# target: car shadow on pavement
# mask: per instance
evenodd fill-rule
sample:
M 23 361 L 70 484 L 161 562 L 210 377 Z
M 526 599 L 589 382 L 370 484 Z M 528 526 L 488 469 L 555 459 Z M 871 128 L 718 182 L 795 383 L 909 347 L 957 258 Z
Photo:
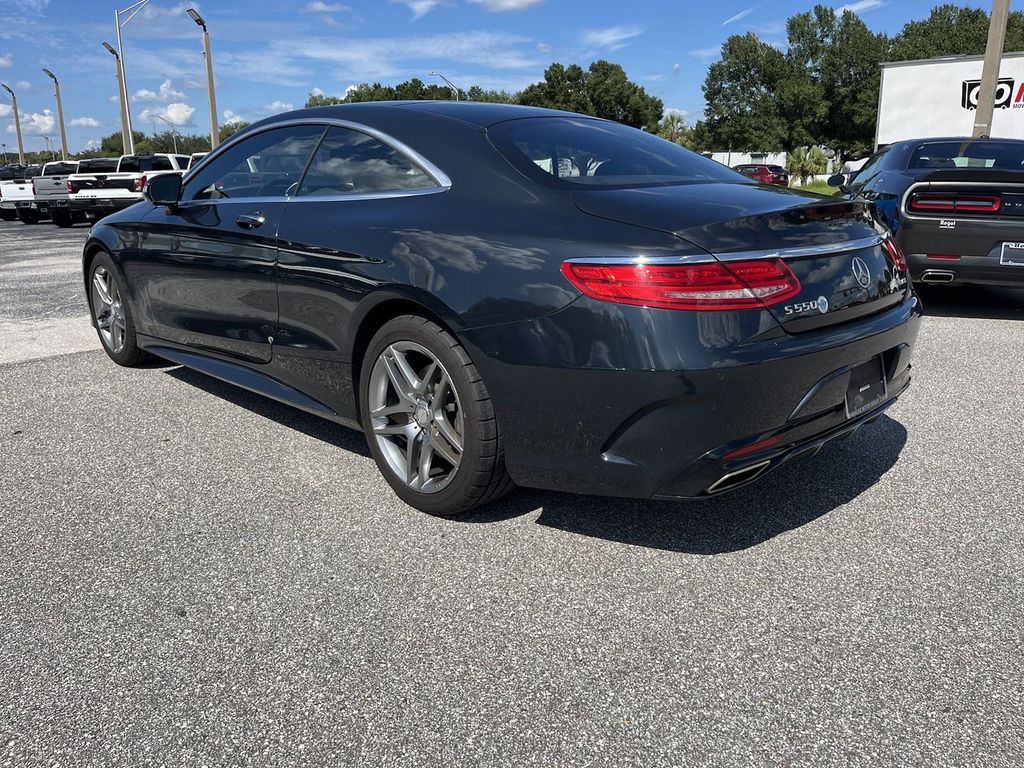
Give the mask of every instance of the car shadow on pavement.
M 364 436 L 359 432 L 298 409 L 185 367 L 177 366 L 166 370 L 167 374 L 182 382 L 203 390 L 214 396 L 227 401 L 242 408 L 336 447 L 366 457 L 370 456 Z
M 786 532 L 800 528 L 850 502 L 875 485 L 896 462 L 908 437 L 902 424 L 885 416 L 845 440 L 828 443 L 816 457 L 790 461 L 754 484 L 726 495 L 701 500 L 672 502 L 593 497 L 521 489 L 475 513 L 452 518 L 467 523 L 495 522 L 541 510 L 536 523 L 572 533 L 643 547 L 703 555 L 712 555 L 748 549 Z M 877 504 L 858 510 L 858 514 L 885 514 L 884 504 Z
M 920 285 L 914 287 L 922 301 L 925 314 L 930 316 L 1009 320 L 1024 320 L 1024 288 L 1003 288 L 969 285 L 952 287 L 939 285 Z

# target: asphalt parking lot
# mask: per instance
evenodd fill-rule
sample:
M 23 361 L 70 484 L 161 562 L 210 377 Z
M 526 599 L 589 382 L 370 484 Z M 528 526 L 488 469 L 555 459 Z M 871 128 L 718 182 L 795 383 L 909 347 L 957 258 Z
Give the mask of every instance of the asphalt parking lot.
M 1024 763 L 1024 450 L 1024 291 L 929 290 L 912 390 L 877 424 L 736 494 L 700 503 L 651 503 L 518 491 L 475 517 L 436 520 L 403 506 L 379 478 L 360 435 L 171 365 L 126 371 L 107 361 L 89 325 L 77 262 L 86 230 L 0 223 L 0 494 L 0 766 L 168 765 L 569 766 L 1018 766 Z

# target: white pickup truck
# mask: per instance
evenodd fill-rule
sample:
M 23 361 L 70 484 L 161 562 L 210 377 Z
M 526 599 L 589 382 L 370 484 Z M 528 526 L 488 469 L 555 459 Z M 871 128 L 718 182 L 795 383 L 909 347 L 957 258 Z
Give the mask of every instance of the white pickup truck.
M 39 174 L 40 170 L 39 166 L 18 167 L 13 179 L 0 180 L 0 218 L 10 221 L 18 218 L 27 223 L 35 223 L 36 219 L 26 216 L 26 212 L 30 209 L 34 198 L 32 179 Z
M 72 222 L 70 211 L 66 180 L 69 175 L 78 172 L 78 161 L 53 161 L 44 164 L 40 175 L 32 179 L 34 197 L 31 205 L 19 206 L 19 217 L 27 223 L 48 217 L 59 226 L 70 226 Z
M 90 219 L 97 219 L 127 207 L 143 199 L 143 189 L 150 178 L 169 173 L 183 173 L 189 163 L 190 156 L 158 153 L 151 155 L 124 155 L 117 162 L 115 168 L 86 166 L 93 161 L 81 161 L 78 173 L 68 176 L 67 180 L 70 208 L 73 216 Z

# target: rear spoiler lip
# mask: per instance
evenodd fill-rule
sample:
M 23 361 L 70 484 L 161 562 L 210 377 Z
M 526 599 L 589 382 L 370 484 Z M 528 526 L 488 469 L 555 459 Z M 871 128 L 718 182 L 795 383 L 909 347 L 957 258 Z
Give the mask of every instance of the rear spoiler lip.
M 965 168 L 961 169 L 943 169 L 931 172 L 918 178 L 917 183 L 948 182 L 958 182 L 1009 183 L 1024 184 L 1024 168 L 1020 171 L 997 169 Z

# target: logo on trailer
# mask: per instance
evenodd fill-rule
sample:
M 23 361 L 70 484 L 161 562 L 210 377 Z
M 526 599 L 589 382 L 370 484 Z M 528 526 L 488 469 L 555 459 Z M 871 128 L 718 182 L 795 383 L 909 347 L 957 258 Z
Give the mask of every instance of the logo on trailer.
M 852 272 L 858 283 L 863 288 L 868 288 L 871 282 L 871 278 L 870 271 L 865 261 L 859 257 L 854 257 L 852 264 Z
M 1005 109 L 1010 107 L 1014 94 L 1015 79 L 1011 78 L 1000 78 L 997 83 L 994 104 L 996 108 Z M 981 86 L 981 80 L 963 80 L 962 85 L 962 94 L 961 103 L 963 108 L 969 110 L 977 110 Z M 1024 107 L 1024 83 L 1017 94 L 1016 102 Z

